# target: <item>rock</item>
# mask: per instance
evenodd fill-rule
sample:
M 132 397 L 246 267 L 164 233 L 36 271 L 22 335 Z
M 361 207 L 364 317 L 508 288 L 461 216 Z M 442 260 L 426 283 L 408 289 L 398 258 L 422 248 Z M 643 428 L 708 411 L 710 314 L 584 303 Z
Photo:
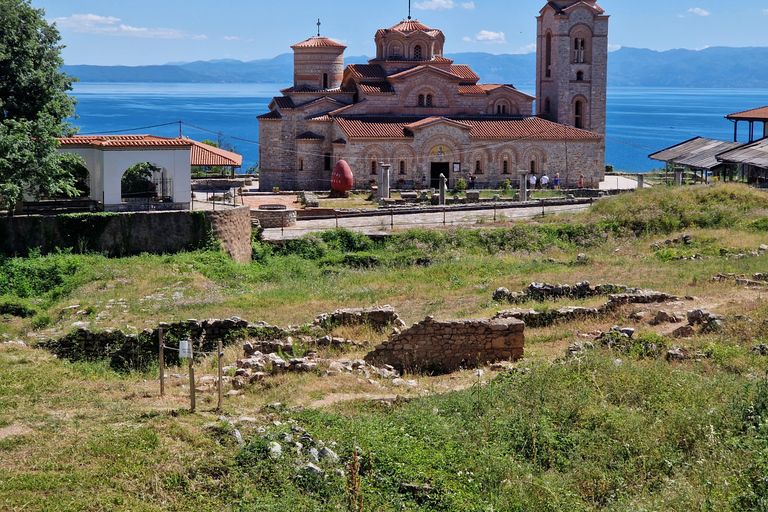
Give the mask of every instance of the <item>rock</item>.
M 510 291 L 504 287 L 500 287 L 495 290 L 493 294 L 493 301 L 500 302 L 508 300 L 510 295 Z
M 245 443 L 241 434 L 239 430 L 235 429 L 233 432 L 233 434 L 239 446 L 243 446 L 246 444 Z
M 768 356 L 768 344 L 761 344 L 752 348 L 751 351 L 756 354 L 762 356 Z
M 327 460 L 333 463 L 338 463 L 340 459 L 338 455 L 334 451 L 327 447 L 323 447 L 319 453 L 319 457 L 321 461 Z
M 678 319 L 674 313 L 671 314 L 663 310 L 659 310 L 653 320 L 651 324 L 657 325 L 663 323 L 677 323 Z
M 392 385 L 397 387 L 401 387 L 406 385 L 406 383 L 404 379 L 400 378 L 394 378 L 396 379 L 392 379 Z
M 630 316 L 630 318 L 639 321 L 643 321 L 647 318 L 648 314 L 647 312 L 643 311 L 636 311 L 638 312 L 633 312 Z
M 686 325 L 678 328 L 673 331 L 673 336 L 679 338 L 689 338 L 695 335 L 695 329 L 690 325 Z
M 674 346 L 668 350 L 665 356 L 667 361 L 682 361 L 691 358 L 686 350 L 678 346 Z
M 577 262 L 583 262 L 587 260 L 588 258 L 588 256 L 587 255 L 583 253 L 579 253 L 577 256 Z
M 417 387 L 418 384 L 416 380 L 410 379 L 411 380 L 406 380 L 406 384 L 410 387 Z
M 708 320 L 710 313 L 704 310 L 699 309 L 695 310 L 687 311 L 687 317 L 688 323 L 692 325 L 701 324 Z
M 309 473 L 319 475 L 324 473 L 324 471 L 313 463 L 308 463 L 304 465 L 300 468 L 301 473 L 302 472 Z
M 273 458 L 277 458 L 281 456 L 282 456 L 282 448 L 280 444 L 274 441 L 273 441 L 269 443 L 269 447 L 270 455 Z
M 320 461 L 319 454 L 318 450 L 313 447 L 308 450 L 309 454 L 309 455 L 315 462 L 319 462 Z

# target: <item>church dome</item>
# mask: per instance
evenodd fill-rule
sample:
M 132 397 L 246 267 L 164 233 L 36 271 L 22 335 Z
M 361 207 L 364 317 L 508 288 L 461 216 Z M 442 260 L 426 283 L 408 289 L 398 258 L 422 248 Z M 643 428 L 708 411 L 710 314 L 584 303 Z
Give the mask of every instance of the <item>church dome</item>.
M 406 19 L 386 30 L 392 31 L 396 31 L 404 33 L 409 33 L 419 31 L 429 32 L 433 30 L 429 27 L 421 23 L 417 20 L 411 19 Z
M 333 47 L 342 49 L 346 49 L 346 46 L 341 44 L 326 37 L 311 37 L 306 40 L 291 46 L 292 49 L 301 48 L 329 48 Z

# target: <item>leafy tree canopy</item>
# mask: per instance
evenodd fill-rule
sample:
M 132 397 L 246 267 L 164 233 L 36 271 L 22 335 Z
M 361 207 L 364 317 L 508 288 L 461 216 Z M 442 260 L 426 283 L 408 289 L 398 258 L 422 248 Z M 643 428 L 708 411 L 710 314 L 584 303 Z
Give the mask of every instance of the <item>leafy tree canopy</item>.
M 80 158 L 72 154 L 58 154 L 56 137 L 74 134 L 75 129 L 65 120 L 74 115 L 75 100 L 66 93 L 72 89 L 73 78 L 60 71 L 63 60 L 61 56 L 60 36 L 57 29 L 46 22 L 43 9 L 34 9 L 28 0 L 0 0 L 0 208 L 10 208 L 20 199 L 25 191 L 38 196 L 41 189 L 56 195 L 76 195 L 76 179 L 67 169 Z

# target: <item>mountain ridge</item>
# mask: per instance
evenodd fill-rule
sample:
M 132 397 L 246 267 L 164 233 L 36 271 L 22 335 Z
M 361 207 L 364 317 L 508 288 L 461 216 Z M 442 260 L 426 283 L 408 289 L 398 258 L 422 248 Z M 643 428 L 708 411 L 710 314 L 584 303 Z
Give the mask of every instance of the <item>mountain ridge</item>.
M 612 86 L 735 88 L 768 88 L 768 47 L 712 47 L 700 50 L 675 49 L 663 51 L 638 48 L 624 47 L 609 54 L 608 69 L 608 84 Z M 210 61 L 176 62 L 163 65 L 125 66 L 65 65 L 61 69 L 84 82 L 195 83 L 289 83 L 293 81 L 293 54 L 285 53 L 272 58 L 243 61 L 231 59 L 217 59 Z M 469 65 L 481 78 L 482 83 L 505 83 L 521 85 L 535 85 L 535 53 L 523 54 L 493 54 L 481 52 L 445 54 L 457 63 Z M 369 56 L 351 56 L 345 58 L 345 64 L 366 63 Z

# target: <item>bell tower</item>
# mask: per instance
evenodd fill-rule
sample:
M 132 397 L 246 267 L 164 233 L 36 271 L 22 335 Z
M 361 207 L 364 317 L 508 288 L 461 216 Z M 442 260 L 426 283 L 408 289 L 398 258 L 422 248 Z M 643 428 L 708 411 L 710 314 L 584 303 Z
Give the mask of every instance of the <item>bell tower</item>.
M 537 19 L 537 98 L 536 107 L 537 115 L 552 121 L 606 135 L 606 97 L 608 42 L 608 16 L 595 0 L 553 0 L 546 3 Z

